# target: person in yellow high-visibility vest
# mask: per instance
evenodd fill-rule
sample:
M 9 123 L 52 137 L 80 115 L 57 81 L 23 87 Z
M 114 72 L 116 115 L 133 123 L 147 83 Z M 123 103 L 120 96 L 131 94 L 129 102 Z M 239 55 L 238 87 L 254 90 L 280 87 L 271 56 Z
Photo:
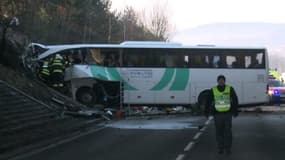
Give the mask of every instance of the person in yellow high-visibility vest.
M 238 116 L 238 98 L 234 89 L 234 88 L 229 85 L 225 84 L 226 79 L 224 75 L 219 75 L 217 79 L 218 85 L 211 88 L 211 90 L 208 96 L 208 99 L 205 111 L 205 114 L 207 118 L 211 113 L 214 117 L 216 132 L 216 138 L 218 146 L 218 153 L 223 154 L 225 150 L 227 154 L 231 154 L 232 140 L 232 116 L 234 117 Z

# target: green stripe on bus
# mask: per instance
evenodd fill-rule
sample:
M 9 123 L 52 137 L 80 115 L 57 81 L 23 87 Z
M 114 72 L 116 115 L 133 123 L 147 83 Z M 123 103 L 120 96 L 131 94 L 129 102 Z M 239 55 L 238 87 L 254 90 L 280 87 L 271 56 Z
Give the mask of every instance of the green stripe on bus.
M 174 72 L 174 68 L 167 68 L 164 73 L 161 79 L 151 90 L 161 90 L 167 86 L 171 80 L 173 76 Z
M 112 79 L 116 81 L 118 81 L 122 80 L 122 79 L 116 68 L 111 68 L 107 67 L 107 69 L 111 78 Z M 133 87 L 125 81 L 123 81 L 124 86 L 124 90 L 139 90 Z
M 105 68 L 100 66 L 92 66 L 91 68 L 91 72 L 94 78 L 95 77 L 103 80 L 107 80 L 108 79 L 106 75 Z
M 119 81 L 122 79 L 116 68 L 113 68 L 107 67 L 108 72 L 109 72 L 111 77 L 110 77 L 112 80 Z
M 185 90 L 188 82 L 189 80 L 189 69 L 176 69 L 176 73 L 175 78 L 172 84 L 172 85 L 169 90 Z

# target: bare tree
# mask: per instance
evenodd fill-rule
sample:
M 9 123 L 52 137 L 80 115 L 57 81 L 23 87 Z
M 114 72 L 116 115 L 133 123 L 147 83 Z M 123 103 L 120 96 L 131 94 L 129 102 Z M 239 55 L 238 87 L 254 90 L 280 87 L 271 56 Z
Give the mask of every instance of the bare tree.
M 139 17 L 141 22 L 144 27 L 145 25 L 145 29 L 147 29 L 153 34 L 154 34 L 157 39 L 157 40 L 161 40 L 163 41 L 168 40 L 170 35 L 171 29 L 172 28 L 170 23 L 169 14 L 168 15 L 169 11 L 167 5 L 167 3 L 163 3 L 159 2 L 155 4 L 154 5 L 150 11 L 143 10 Z

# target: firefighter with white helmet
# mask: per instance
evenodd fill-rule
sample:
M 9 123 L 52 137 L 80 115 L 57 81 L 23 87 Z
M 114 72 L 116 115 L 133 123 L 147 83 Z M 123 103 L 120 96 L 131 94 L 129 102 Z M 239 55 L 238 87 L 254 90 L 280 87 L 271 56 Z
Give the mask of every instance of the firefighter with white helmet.
M 51 72 L 51 84 L 53 88 L 58 90 L 62 91 L 62 89 L 64 85 L 64 77 L 65 65 L 65 61 L 63 57 L 59 54 L 56 54 L 51 60 L 51 66 L 50 64 L 51 69 L 50 74 Z
M 49 61 L 46 59 L 44 59 L 41 66 L 39 70 L 39 79 L 49 85 L 50 83 L 50 70 Z

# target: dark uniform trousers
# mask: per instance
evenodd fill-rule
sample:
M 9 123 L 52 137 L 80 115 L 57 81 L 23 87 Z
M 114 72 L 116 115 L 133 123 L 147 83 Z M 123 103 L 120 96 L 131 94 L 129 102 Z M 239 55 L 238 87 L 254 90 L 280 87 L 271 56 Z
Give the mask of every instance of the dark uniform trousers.
M 218 113 L 214 115 L 214 118 L 216 130 L 216 139 L 218 144 L 218 148 L 221 150 L 225 149 L 226 150 L 231 150 L 232 142 L 232 113 L 230 112 L 226 112 L 228 113 Z
M 65 64 L 64 60 L 60 59 L 54 59 L 53 61 L 52 59 L 51 70 L 51 80 L 52 86 L 53 88 L 58 90 L 61 91 L 63 87 L 64 79 L 64 68 L 65 70 L 64 64 Z

